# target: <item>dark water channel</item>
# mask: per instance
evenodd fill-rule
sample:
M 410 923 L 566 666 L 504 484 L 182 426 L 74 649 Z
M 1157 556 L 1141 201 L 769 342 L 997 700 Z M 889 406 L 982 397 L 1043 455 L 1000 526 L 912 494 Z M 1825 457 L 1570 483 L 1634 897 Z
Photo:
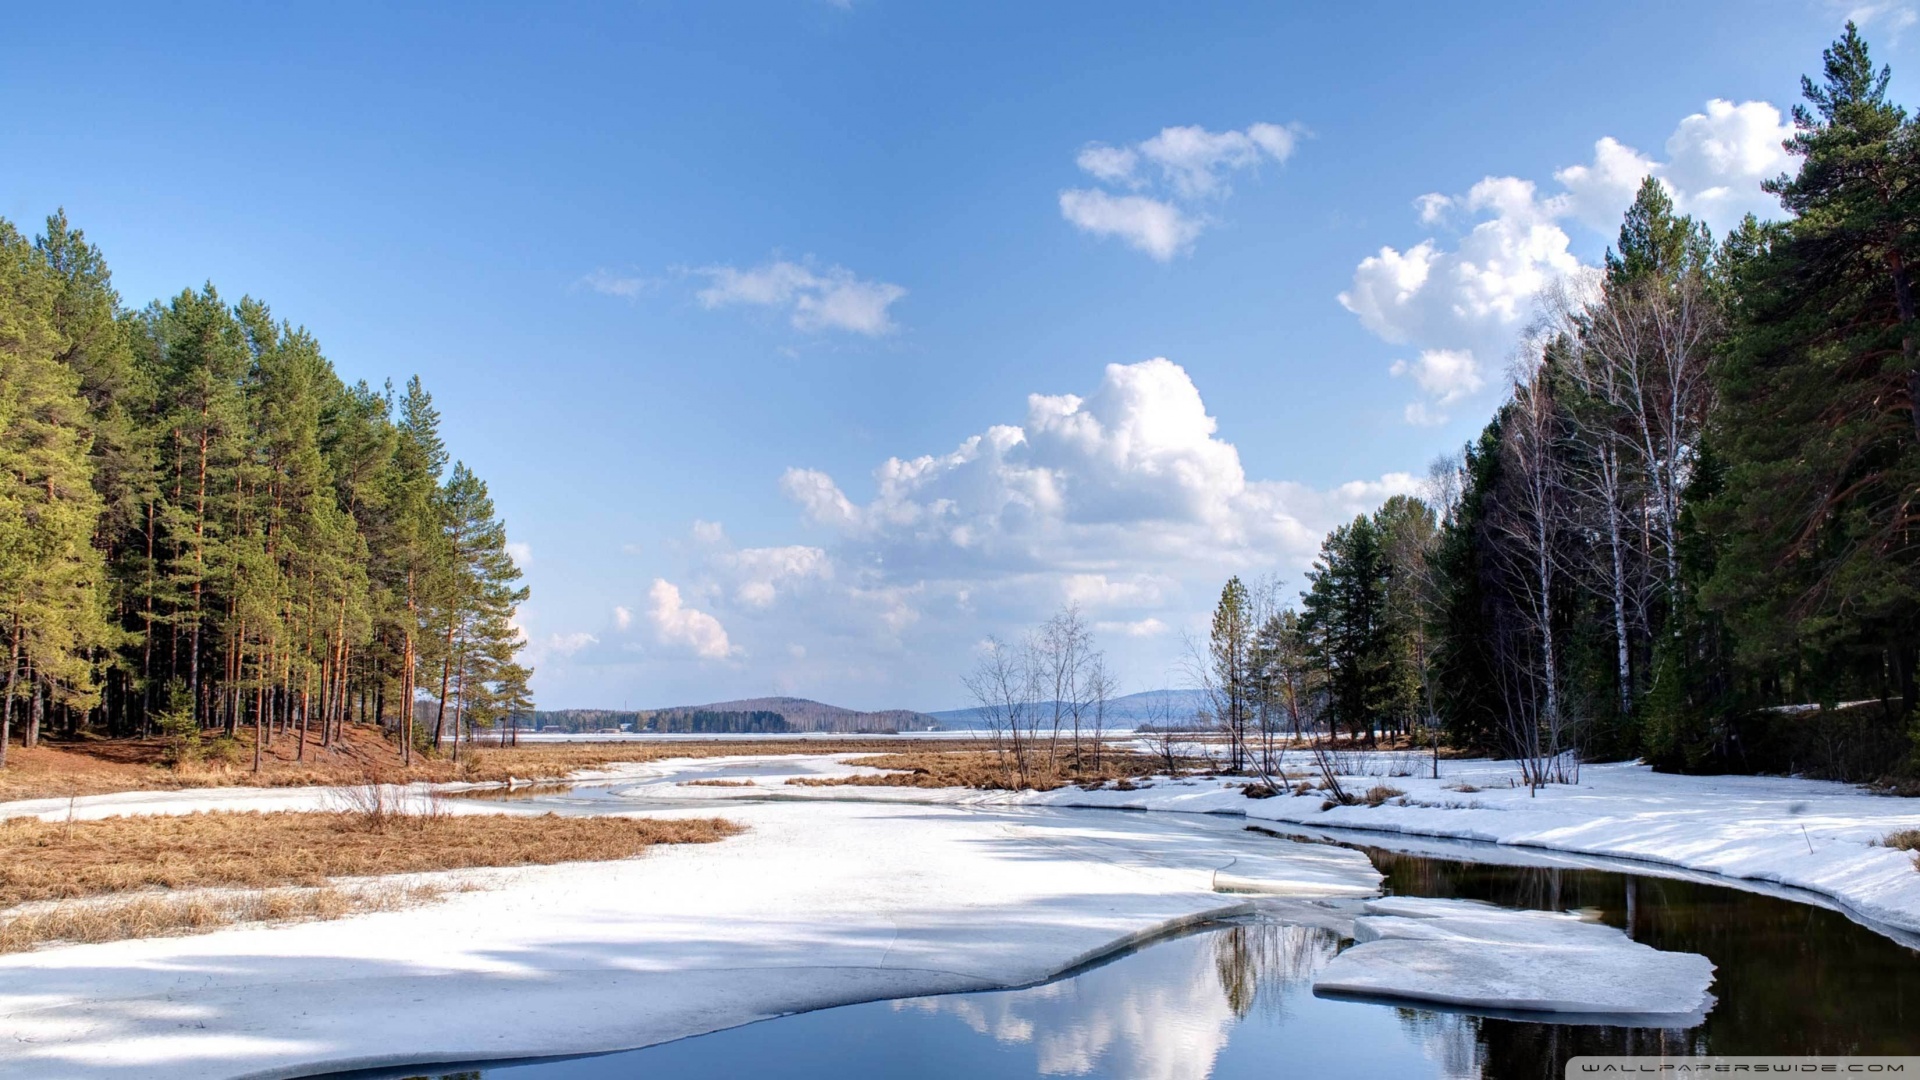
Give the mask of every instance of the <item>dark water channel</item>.
M 1920 953 L 1825 909 L 1714 885 L 1598 870 L 1503 866 L 1366 848 L 1394 894 L 1487 900 L 1510 907 L 1586 911 L 1656 948 L 1703 953 L 1716 963 L 1716 1006 L 1701 1026 L 1681 1030 L 1559 1025 L 1315 997 L 1312 977 L 1346 943 L 1331 932 L 1260 915 L 1167 940 L 1040 987 L 854 1005 L 791 1016 L 636 1051 L 581 1058 L 434 1068 L 382 1075 L 448 1080 L 608 1080 L 632 1077 L 750 1076 L 767 1080 L 837 1080 L 844 1077 L 969 1078 L 1072 1076 L 1160 1080 L 1237 1080 L 1259 1076 L 1559 1078 L 1570 1055 L 1600 1053 L 1723 1053 L 1920 1054 Z

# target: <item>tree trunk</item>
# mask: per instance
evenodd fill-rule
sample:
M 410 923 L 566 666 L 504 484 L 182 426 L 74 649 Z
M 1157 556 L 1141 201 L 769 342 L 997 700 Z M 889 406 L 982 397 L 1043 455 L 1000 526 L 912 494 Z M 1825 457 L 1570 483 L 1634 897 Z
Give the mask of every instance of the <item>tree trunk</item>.
M 457 619 L 450 619 L 445 644 L 447 655 L 443 662 L 443 674 L 434 729 L 434 745 L 437 751 L 441 744 L 446 710 L 446 704 L 452 671 L 453 651 L 453 643 Z M 456 731 L 455 736 L 457 745 L 458 735 Z
M 16 614 L 14 622 L 9 664 L 3 698 L 0 702 L 0 768 L 4 768 L 11 735 L 11 721 L 20 660 L 20 620 Z
M 1630 654 L 1626 609 L 1623 539 L 1617 499 L 1609 497 L 1608 505 L 1609 546 L 1612 566 L 1611 597 L 1613 607 L 1619 703 L 1622 719 L 1630 713 L 1632 700 Z M 1612 451 L 1602 451 L 1606 461 L 1604 466 L 1611 473 L 1618 468 L 1612 457 Z M 1615 485 L 1610 482 L 1606 485 L 1610 492 Z
M 1916 304 L 1909 275 L 1898 250 L 1888 252 L 1886 259 L 1892 276 L 1897 311 L 1904 329 L 1902 336 L 1902 353 L 1908 369 L 1907 380 L 1910 398 L 1910 416 L 1916 439 L 1920 441 L 1920 359 L 1916 359 L 1916 346 L 1913 329 L 1916 318 Z
M 44 699 L 39 681 L 39 675 L 30 657 L 27 664 L 29 703 L 29 716 L 24 745 L 28 749 L 37 746 L 41 730 L 44 706 Z

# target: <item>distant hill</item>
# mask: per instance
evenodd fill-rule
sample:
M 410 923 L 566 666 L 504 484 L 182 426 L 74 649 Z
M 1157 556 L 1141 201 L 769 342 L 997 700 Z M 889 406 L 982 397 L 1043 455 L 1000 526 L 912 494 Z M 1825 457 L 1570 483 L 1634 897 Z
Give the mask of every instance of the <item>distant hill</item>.
M 766 697 L 708 704 L 692 707 L 701 711 L 743 713 L 766 712 L 779 714 L 793 731 L 864 732 L 935 730 L 940 726 L 934 717 L 909 710 L 858 711 L 806 699 L 791 697 Z
M 938 729 L 941 725 L 932 717 L 908 710 L 859 711 L 795 697 L 770 697 L 648 710 L 612 710 L 590 709 L 544 710 L 531 713 L 535 729 L 581 733 L 624 729 L 638 732 L 739 734 L 743 733 L 816 732 L 879 733 Z
M 1130 694 L 1108 701 L 1106 709 L 1108 727 L 1127 728 L 1142 725 L 1170 722 L 1177 725 L 1191 722 L 1204 706 L 1204 692 L 1199 690 L 1161 689 Z M 979 729 L 986 726 L 987 721 L 978 708 L 965 708 L 928 713 L 945 729 Z M 1051 712 L 1052 702 L 1040 704 L 1040 709 Z

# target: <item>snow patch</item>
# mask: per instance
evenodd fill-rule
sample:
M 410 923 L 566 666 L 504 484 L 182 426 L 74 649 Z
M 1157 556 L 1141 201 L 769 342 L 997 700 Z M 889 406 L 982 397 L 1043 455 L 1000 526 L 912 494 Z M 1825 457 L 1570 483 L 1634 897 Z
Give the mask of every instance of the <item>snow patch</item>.
M 1622 931 L 1569 913 L 1513 910 L 1471 901 L 1395 897 L 1368 902 L 1354 924 L 1354 945 L 1329 962 L 1313 983 L 1316 994 L 1415 1001 L 1474 1011 L 1553 1013 L 1555 1022 L 1593 1022 L 1621 1026 L 1691 1027 L 1714 1005 L 1710 994 L 1714 965 L 1702 955 L 1661 951 L 1632 940 Z

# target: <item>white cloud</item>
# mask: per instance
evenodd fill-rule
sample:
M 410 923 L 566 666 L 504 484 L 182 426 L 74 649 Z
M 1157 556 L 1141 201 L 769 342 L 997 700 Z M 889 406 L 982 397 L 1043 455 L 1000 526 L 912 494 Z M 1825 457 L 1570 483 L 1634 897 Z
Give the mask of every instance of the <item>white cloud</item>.
M 703 659 L 726 659 L 734 654 L 735 650 L 725 629 L 717 618 L 705 612 L 686 606 L 677 587 L 664 579 L 655 579 L 649 593 L 651 604 L 650 615 L 660 644 L 685 647 Z
M 720 563 L 736 576 L 735 598 L 750 607 L 763 608 L 773 604 L 780 587 L 796 581 L 829 579 L 832 575 L 831 561 L 824 549 L 800 545 L 743 549 L 723 556 Z
M 1330 519 L 1323 511 L 1330 506 L 1375 502 L 1396 490 L 1412 490 L 1412 478 L 1399 475 L 1322 494 L 1288 482 L 1248 480 L 1234 445 L 1216 437 L 1216 424 L 1184 369 L 1163 358 L 1108 366 L 1100 384 L 1089 396 L 1032 394 L 1023 426 L 994 425 L 945 454 L 889 459 L 874 470 L 875 498 L 863 505 L 853 502 L 829 475 L 813 470 L 789 469 L 782 486 L 812 521 L 870 546 L 884 567 L 938 563 L 950 574 L 955 563 L 1061 572 L 1059 596 L 1082 599 L 1124 588 L 1127 578 L 1091 569 L 1101 564 L 1152 566 L 1146 555 L 1222 565 L 1309 558 Z
M 1133 185 L 1137 183 L 1133 173 L 1138 161 L 1138 153 L 1128 148 L 1094 144 L 1082 149 L 1075 159 L 1079 168 L 1103 182 L 1117 184 Z
M 585 632 L 557 633 L 550 635 L 546 643 L 546 652 L 551 655 L 570 656 L 591 645 L 597 644 L 599 639 L 595 635 Z
M 1062 216 L 1081 230 L 1097 236 L 1113 236 L 1161 261 L 1166 261 L 1187 250 L 1204 228 L 1204 222 L 1170 203 L 1140 195 L 1113 195 L 1097 189 L 1071 189 L 1061 193 L 1059 199 Z
M 728 543 L 723 524 L 716 522 L 697 519 L 692 524 L 690 531 L 696 542 L 705 546 L 724 546 Z
M 524 569 L 532 565 L 533 561 L 533 554 L 529 544 L 522 542 L 509 542 L 504 545 L 506 551 L 517 567 Z
M 1890 44 L 1897 44 L 1905 31 L 1920 21 L 1912 0 L 1828 0 L 1827 9 L 1844 16 L 1844 21 L 1852 21 L 1862 28 L 1881 26 L 1887 30 Z
M 1415 361 L 1397 360 L 1390 366 L 1390 373 L 1396 377 L 1409 376 L 1431 398 L 1433 406 L 1442 407 L 1450 405 L 1480 390 L 1484 383 L 1479 364 L 1470 351 L 1455 349 L 1429 349 L 1421 351 Z M 1406 416 L 1409 422 L 1418 425 L 1430 425 L 1444 422 L 1447 417 L 1431 410 L 1426 402 L 1414 402 L 1407 407 Z
M 615 606 L 613 610 L 615 623 L 617 628 L 624 631 L 630 628 L 632 623 L 632 611 L 624 606 Z
M 1772 104 L 1756 101 L 1737 104 L 1717 99 L 1707 102 L 1706 111 L 1685 117 L 1664 145 L 1670 160 L 1656 172 L 1675 193 L 1681 209 L 1708 222 L 1718 234 L 1724 234 L 1749 212 L 1761 217 L 1779 216 L 1778 199 L 1760 190 L 1760 182 L 1794 169 L 1792 158 L 1781 145 L 1794 131 Z
M 1589 227 L 1604 234 L 1619 227 L 1622 215 L 1632 201 L 1642 180 L 1656 170 L 1656 162 L 1610 137 L 1604 137 L 1595 143 L 1593 160 L 1589 163 L 1566 167 L 1555 172 L 1554 177 L 1565 190 L 1561 203 L 1552 210 L 1563 210 Z
M 1403 410 L 1403 418 L 1409 425 L 1422 427 L 1443 425 L 1449 418 L 1446 414 L 1429 407 L 1426 402 L 1417 401 L 1406 404 Z
M 1359 262 L 1351 284 L 1337 299 L 1372 333 L 1388 343 L 1417 347 L 1420 359 L 1394 361 L 1391 374 L 1412 377 L 1427 397 L 1406 405 L 1405 417 L 1415 425 L 1445 422 L 1444 409 L 1483 388 L 1485 367 L 1503 360 L 1515 348 L 1542 290 L 1557 280 L 1592 277 L 1596 270 L 1576 257 L 1567 227 L 1576 222 L 1600 242 L 1612 241 L 1641 181 L 1650 174 L 1662 180 L 1681 211 L 1694 214 L 1722 233 L 1746 213 L 1778 213 L 1759 183 L 1789 167 L 1781 142 L 1791 132 L 1778 110 L 1766 102 L 1735 103 L 1717 99 L 1680 121 L 1664 145 L 1667 161 L 1655 160 L 1609 136 L 1596 141 L 1590 161 L 1554 171 L 1558 191 L 1543 195 L 1532 181 L 1517 177 L 1485 177 L 1463 196 L 1429 193 L 1414 200 L 1420 224 L 1432 227 L 1460 219 L 1465 230 L 1448 245 L 1432 236 L 1404 249 L 1386 246 Z
M 627 299 L 634 299 L 652 290 L 659 285 L 658 280 L 639 276 L 618 274 L 603 268 L 597 269 L 581 278 L 577 284 L 599 294 Z
M 1292 155 L 1302 130 L 1297 126 L 1256 123 L 1243 130 L 1212 132 L 1200 126 L 1168 126 L 1152 137 L 1128 146 L 1091 143 L 1076 154 L 1076 165 L 1097 182 L 1130 192 L 1124 195 L 1097 188 L 1079 188 L 1062 191 L 1058 201 L 1063 218 L 1083 231 L 1101 237 L 1115 237 L 1163 262 L 1187 250 L 1211 221 L 1202 207 L 1230 195 L 1229 174 L 1256 167 L 1264 161 L 1284 162 Z
M 833 266 L 818 270 L 804 264 L 776 258 L 760 266 L 743 270 L 729 265 L 708 266 L 694 271 L 711 281 L 696 297 L 708 309 L 744 305 L 786 310 L 792 327 L 805 331 L 840 330 L 877 338 L 897 329 L 889 313 L 891 306 L 905 296 L 908 290 L 898 285 L 874 280 L 862 280 L 845 267 Z
M 1417 197 L 1414 204 L 1418 212 L 1418 217 L 1422 224 L 1434 224 L 1444 219 L 1454 206 L 1453 197 L 1438 193 L 1428 193 Z
M 1265 158 L 1284 163 L 1293 153 L 1297 137 L 1294 130 L 1269 123 L 1255 123 L 1245 131 L 1210 132 L 1199 126 L 1169 127 L 1137 146 L 1140 157 L 1157 165 L 1177 195 L 1189 199 L 1228 194 L 1224 173 L 1256 166 Z
M 1067 576 L 1062 583 L 1063 599 L 1086 608 L 1133 607 L 1160 603 L 1167 591 L 1168 581 L 1159 575 L 1133 575 L 1117 580 L 1104 573 L 1075 573 Z
M 972 663 L 971 646 L 989 633 L 1012 641 L 1069 602 L 1078 604 L 1127 691 L 1180 684 L 1181 628 L 1199 625 L 1229 573 L 1252 579 L 1277 572 L 1296 587 L 1327 529 L 1416 486 L 1413 476 L 1397 474 L 1325 488 L 1251 475 L 1184 368 L 1164 359 L 1106 366 L 1080 387 L 1043 387 L 938 453 L 879 455 L 870 475 L 840 477 L 818 469 L 790 468 L 781 483 L 802 534 L 763 546 L 735 548 L 715 529 L 706 543 L 671 544 L 664 556 L 684 561 L 661 575 L 623 628 L 618 610 L 598 645 L 572 658 L 571 669 L 601 671 L 609 686 L 648 685 L 660 704 L 723 697 L 738 690 L 720 675 L 750 656 L 755 679 L 769 689 L 870 707 L 940 708 L 965 701 L 958 674 Z
M 1168 631 L 1168 626 L 1158 618 L 1149 617 L 1140 620 L 1129 622 L 1098 622 L 1094 624 L 1094 632 L 1136 638 L 1155 637 Z

